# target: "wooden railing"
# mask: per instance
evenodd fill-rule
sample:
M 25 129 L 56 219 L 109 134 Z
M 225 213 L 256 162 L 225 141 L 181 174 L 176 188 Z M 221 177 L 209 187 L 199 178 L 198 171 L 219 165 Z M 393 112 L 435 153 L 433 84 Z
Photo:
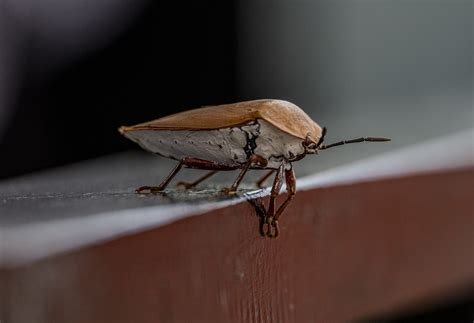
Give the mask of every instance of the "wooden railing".
M 472 131 L 450 139 L 449 155 L 432 162 L 436 148 L 446 147 L 446 141 L 417 146 L 418 156 L 406 150 L 379 157 L 388 164 L 370 167 L 374 171 L 366 176 L 355 175 L 354 168 L 372 165 L 370 160 L 305 178 L 298 182 L 300 188 L 294 200 L 280 221 L 281 233 L 278 239 L 262 238 L 258 231 L 259 220 L 252 205 L 243 198 L 203 204 L 167 205 L 108 211 L 71 219 L 53 219 L 4 225 L 2 229 L 2 268 L 0 272 L 3 322 L 333 322 L 357 320 L 425 305 L 469 292 L 474 283 L 473 230 L 474 172 L 471 141 Z M 12 198 L 4 194 L 4 210 L 11 210 Z

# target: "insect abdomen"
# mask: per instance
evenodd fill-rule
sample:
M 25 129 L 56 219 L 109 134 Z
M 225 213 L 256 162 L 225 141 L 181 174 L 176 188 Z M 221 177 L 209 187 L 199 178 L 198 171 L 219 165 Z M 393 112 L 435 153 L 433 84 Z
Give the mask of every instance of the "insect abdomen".
M 210 130 L 186 130 L 182 131 L 170 130 L 162 130 L 158 131 L 148 130 L 133 131 L 126 133 L 127 137 L 141 145 L 144 149 L 163 156 L 178 160 L 189 157 L 212 161 L 231 167 L 236 167 L 245 163 L 252 154 L 258 154 L 269 161 L 267 168 L 277 168 L 283 159 L 288 159 L 304 152 L 300 139 L 285 133 L 267 122 L 262 120 L 257 120 L 241 126 Z

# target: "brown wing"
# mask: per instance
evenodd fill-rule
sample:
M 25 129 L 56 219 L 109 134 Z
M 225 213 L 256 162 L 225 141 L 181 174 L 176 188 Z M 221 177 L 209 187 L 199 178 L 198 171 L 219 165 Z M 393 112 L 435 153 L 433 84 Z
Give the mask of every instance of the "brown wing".
M 130 131 L 149 130 L 207 130 L 224 128 L 236 126 L 247 123 L 254 120 L 262 119 L 270 123 L 283 131 L 300 138 L 304 140 L 309 132 L 316 141 L 320 136 L 322 131 L 321 127 L 310 118 L 305 112 L 295 105 L 289 102 L 280 100 L 263 99 L 216 106 L 204 107 L 171 115 L 148 122 L 129 127 L 121 127 L 119 130 L 122 134 Z

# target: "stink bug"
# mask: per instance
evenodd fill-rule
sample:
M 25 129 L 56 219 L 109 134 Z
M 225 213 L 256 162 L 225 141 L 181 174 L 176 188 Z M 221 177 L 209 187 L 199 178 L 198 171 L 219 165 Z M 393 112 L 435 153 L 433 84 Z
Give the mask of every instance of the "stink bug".
M 266 169 L 270 171 L 256 182 L 260 188 L 266 179 L 276 172 L 272 187 L 268 209 L 260 208 L 264 212 L 260 230 L 264 236 L 275 237 L 279 234 L 278 223 L 279 218 L 296 193 L 296 183 L 292 162 L 300 160 L 308 154 L 316 154 L 321 150 L 349 143 L 368 141 L 377 142 L 391 140 L 386 138 L 375 138 L 371 137 L 346 140 L 327 145 L 323 144 L 326 128 L 320 126 L 298 107 L 290 102 L 279 100 L 264 99 L 223 105 L 204 107 L 171 115 L 152 121 L 129 127 L 125 126 L 118 128 L 121 134 L 140 145 L 143 149 L 178 161 L 177 165 L 165 179 L 157 186 L 145 186 L 138 188 L 136 192 L 142 194 L 162 192 L 183 166 L 196 169 L 211 170 L 207 174 L 193 182 L 180 182 L 188 190 L 220 171 L 241 169 L 239 174 L 232 185 L 223 192 L 234 195 L 248 169 Z M 277 209 L 276 200 L 285 176 L 288 197 Z

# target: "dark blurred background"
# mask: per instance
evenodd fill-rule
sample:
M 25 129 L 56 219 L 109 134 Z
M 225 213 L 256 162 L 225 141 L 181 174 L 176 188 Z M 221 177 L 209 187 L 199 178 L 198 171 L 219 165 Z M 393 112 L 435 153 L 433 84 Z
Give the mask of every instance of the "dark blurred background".
M 473 119 L 473 24 L 473 2 L 457 0 L 397 1 L 204 1 L 184 3 L 169 1 L 129 0 L 80 1 L 74 0 L 4 0 L 0 5 L 0 179 L 137 147 L 117 134 L 116 127 L 150 120 L 167 114 L 201 106 L 261 98 L 277 98 L 289 100 L 304 108 L 319 123 L 328 127 L 328 141 L 363 135 L 389 136 L 395 140 L 390 145 L 358 145 L 335 151 L 318 159 L 318 165 L 334 165 L 404 145 L 472 127 Z
M 189 2 L 184 6 L 180 2 L 121 0 L 100 5 L 92 1 L 48 1 L 60 8 L 43 8 L 41 13 L 38 2 L 26 1 L 6 2 L 0 12 L 0 48 L 3 54 L 0 58 L 0 85 L 3 98 L 0 110 L 0 144 L 1 158 L 0 177 L 6 177 L 136 147 L 118 134 L 117 126 L 138 123 L 174 112 L 207 104 L 235 101 L 236 39 L 234 5 L 232 1 L 209 1 Z M 90 17 L 95 11 L 100 11 L 94 19 Z M 75 13 L 80 17 L 70 21 Z

